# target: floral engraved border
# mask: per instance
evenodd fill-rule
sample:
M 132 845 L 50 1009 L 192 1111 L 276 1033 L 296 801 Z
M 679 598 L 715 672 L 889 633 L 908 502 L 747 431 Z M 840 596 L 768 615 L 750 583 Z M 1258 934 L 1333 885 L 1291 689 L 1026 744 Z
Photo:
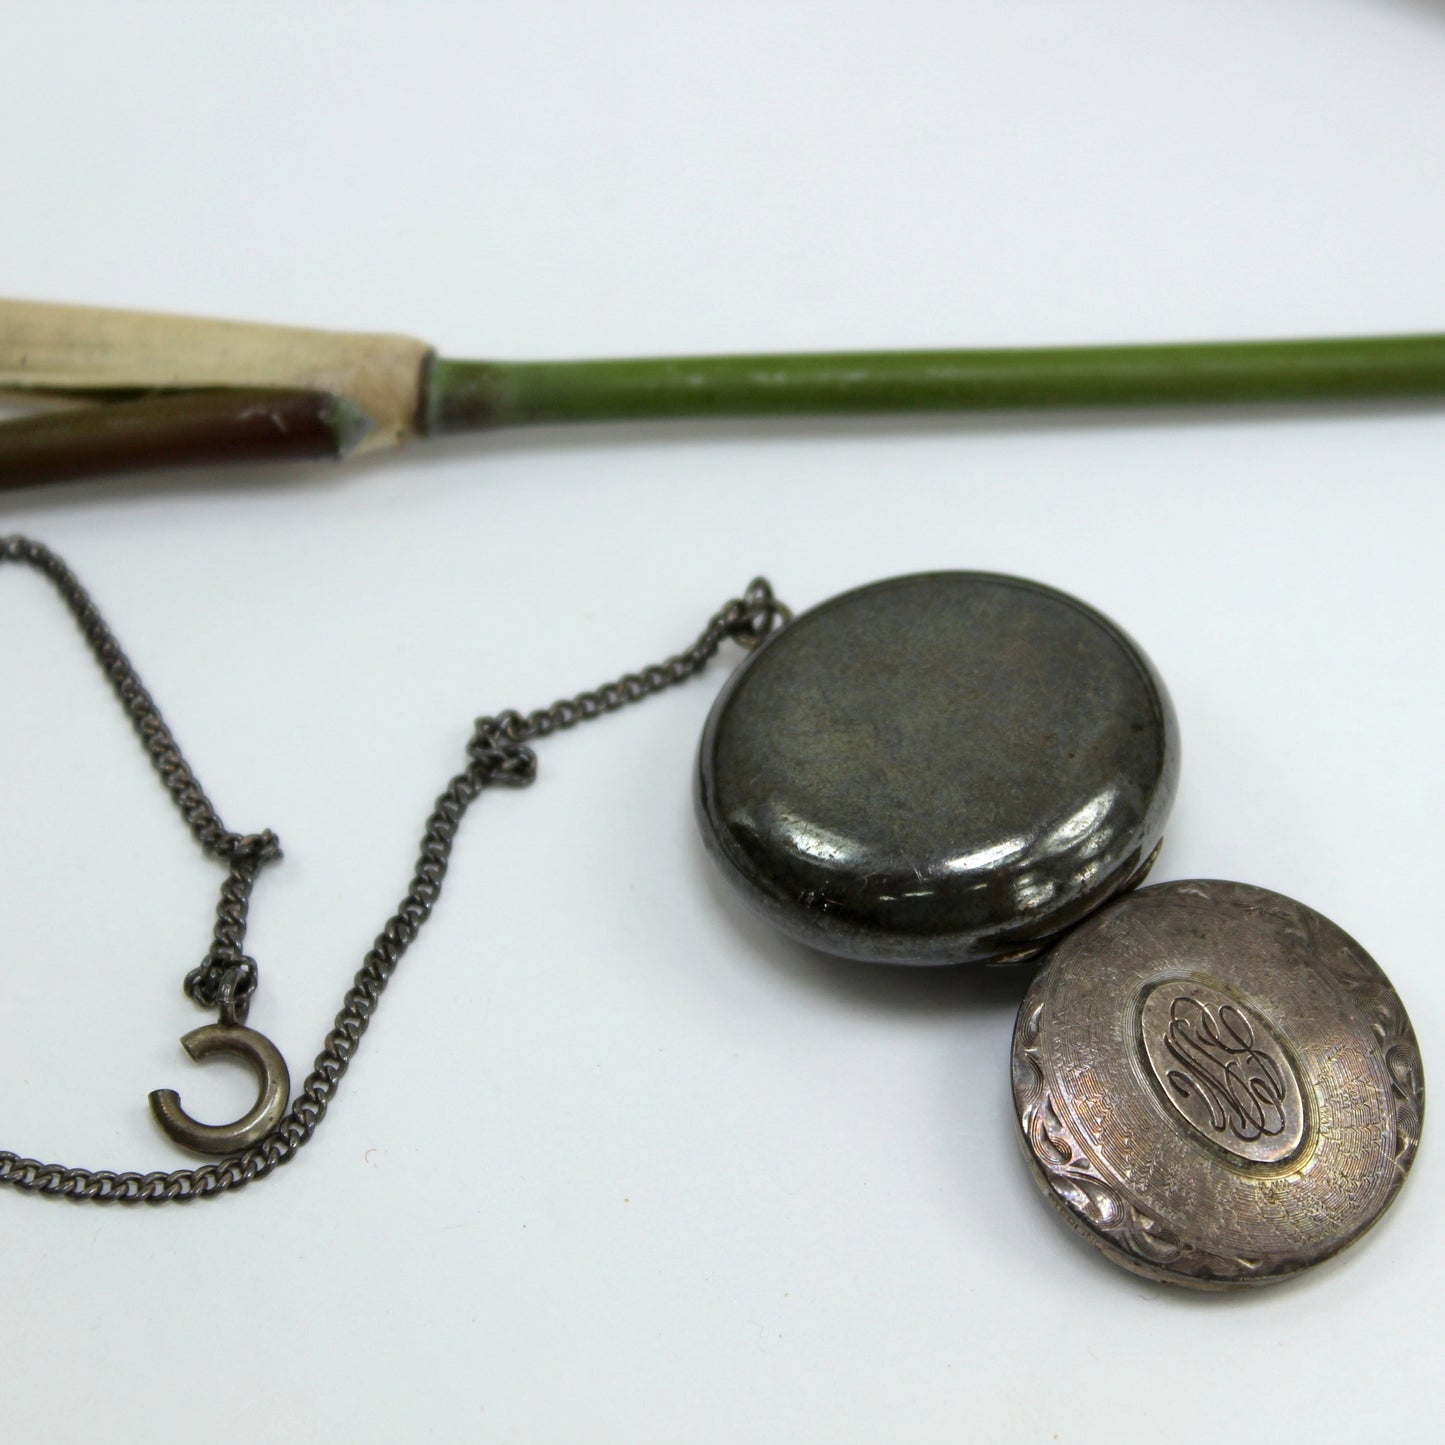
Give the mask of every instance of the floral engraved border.
M 1402 1003 L 1391 987 L 1378 985 L 1368 990 L 1362 983 L 1357 992 L 1358 1003 L 1368 1022 L 1389 1079 L 1394 1131 L 1394 1160 L 1399 1180 L 1411 1165 L 1419 1145 L 1424 1108 L 1424 1088 L 1423 1069 L 1417 1042 Z
M 1425 1102 L 1423 1068 L 1418 1044 L 1404 1005 L 1383 971 L 1359 945 L 1335 929 L 1336 940 L 1327 945 L 1310 910 L 1292 902 L 1290 934 L 1302 948 L 1305 962 L 1330 978 L 1369 1029 L 1390 1082 L 1389 1102 L 1392 1114 L 1396 1188 L 1413 1161 L 1419 1145 Z
M 1289 1263 L 1283 1255 L 1255 1258 L 1220 1256 L 1192 1246 L 1134 1204 L 1116 1184 L 1104 1178 L 1078 1144 L 1053 1101 L 1037 1044 L 1045 1003 L 1028 1001 L 1020 1021 L 1014 1091 L 1023 1135 L 1049 1189 L 1077 1220 L 1146 1272 L 1222 1281 L 1267 1277 Z

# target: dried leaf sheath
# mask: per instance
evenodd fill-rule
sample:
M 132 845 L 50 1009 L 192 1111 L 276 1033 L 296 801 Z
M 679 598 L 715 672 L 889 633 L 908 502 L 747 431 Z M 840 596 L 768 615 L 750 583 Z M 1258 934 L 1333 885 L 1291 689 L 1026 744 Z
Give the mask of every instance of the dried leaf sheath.
M 414 433 L 429 346 L 397 336 L 334 332 L 87 307 L 0 300 L 0 392 L 50 393 L 83 396 L 220 390 L 318 392 L 344 399 L 364 433 L 352 426 L 346 440 L 358 451 L 394 445 Z

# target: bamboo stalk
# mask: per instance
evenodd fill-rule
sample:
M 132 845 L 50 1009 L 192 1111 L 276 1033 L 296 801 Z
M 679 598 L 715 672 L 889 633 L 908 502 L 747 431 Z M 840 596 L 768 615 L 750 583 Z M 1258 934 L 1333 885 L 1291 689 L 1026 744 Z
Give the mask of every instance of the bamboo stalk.
M 838 353 L 529 362 L 462 361 L 439 358 L 424 343 L 400 337 L 318 331 L 0 300 L 0 392 L 65 396 L 92 404 L 0 424 L 0 487 L 132 468 L 347 454 L 401 444 L 406 439 L 522 425 L 740 417 L 1072 408 L 1316 403 L 1445 397 L 1445 335 L 1053 348 Z

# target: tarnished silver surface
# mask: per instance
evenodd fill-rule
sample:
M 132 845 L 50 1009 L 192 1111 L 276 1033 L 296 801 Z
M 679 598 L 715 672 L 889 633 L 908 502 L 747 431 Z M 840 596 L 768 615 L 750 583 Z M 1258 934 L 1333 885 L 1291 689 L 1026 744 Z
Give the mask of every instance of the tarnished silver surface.
M 1150 1278 L 1204 1288 L 1225 1288 L 1279 1280 L 1337 1253 L 1372 1225 L 1397 1194 L 1417 1149 L 1425 1100 L 1418 1046 L 1403 1005 L 1379 966 L 1342 930 L 1306 906 L 1262 888 L 1227 882 L 1181 881 L 1144 888 L 1102 909 L 1056 947 L 1021 1006 L 1013 1044 L 1013 1091 L 1027 1154 L 1046 1193 L 1069 1223 L 1116 1262 Z
M 1139 879 L 1160 841 L 1179 775 L 1179 735 L 1168 693 L 1142 650 L 1115 624 L 1076 598 L 1022 578 L 951 571 L 889 579 L 830 599 L 779 631 L 733 675 L 711 712 L 699 750 L 695 802 L 704 843 L 744 902 L 799 942 L 845 957 L 898 964 L 987 964 L 1031 959 L 1092 910 Z
M 241 1153 L 271 1133 L 284 1117 L 290 1094 L 290 1076 L 284 1058 L 267 1037 L 250 1028 L 234 1024 L 211 1024 L 187 1033 L 180 1042 L 188 1054 L 196 1063 L 217 1054 L 233 1056 L 250 1065 L 258 1080 L 258 1097 L 252 1108 L 239 1119 L 227 1125 L 205 1125 L 187 1114 L 176 1091 L 169 1089 L 153 1090 L 148 1099 L 157 1123 L 175 1143 L 198 1153 L 223 1157 Z

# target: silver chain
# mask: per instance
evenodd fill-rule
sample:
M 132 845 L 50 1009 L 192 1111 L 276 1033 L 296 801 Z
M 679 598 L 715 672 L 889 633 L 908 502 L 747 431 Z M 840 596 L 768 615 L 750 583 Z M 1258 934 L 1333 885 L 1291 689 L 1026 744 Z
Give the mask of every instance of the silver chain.
M 395 969 L 440 897 L 452 845 L 466 809 L 489 785 L 526 786 L 536 778 L 536 756 L 527 743 L 620 708 L 680 683 L 699 673 L 728 637 L 751 648 L 791 616 L 761 577 L 714 615 L 692 646 L 663 662 L 527 714 L 510 711 L 477 720 L 467 748 L 468 765 L 448 782 L 427 820 L 415 869 L 403 899 L 365 956 L 308 1078 L 277 1127 L 244 1152 L 199 1168 L 145 1173 L 69 1168 L 0 1151 L 0 1183 L 28 1191 L 101 1203 L 159 1203 L 209 1197 L 242 1187 L 287 1163 L 311 1138 L 326 1112 Z M 262 865 L 281 854 L 272 832 L 243 835 L 226 830 L 138 676 L 84 588 L 62 560 L 38 542 L 15 536 L 0 539 L 0 560 L 25 564 L 48 576 L 68 606 L 202 849 L 230 864 L 222 890 L 211 951 L 186 977 L 185 990 L 199 1005 L 219 1008 L 223 1022 L 242 1023 L 259 977 L 255 963 L 242 952 L 251 888 Z

